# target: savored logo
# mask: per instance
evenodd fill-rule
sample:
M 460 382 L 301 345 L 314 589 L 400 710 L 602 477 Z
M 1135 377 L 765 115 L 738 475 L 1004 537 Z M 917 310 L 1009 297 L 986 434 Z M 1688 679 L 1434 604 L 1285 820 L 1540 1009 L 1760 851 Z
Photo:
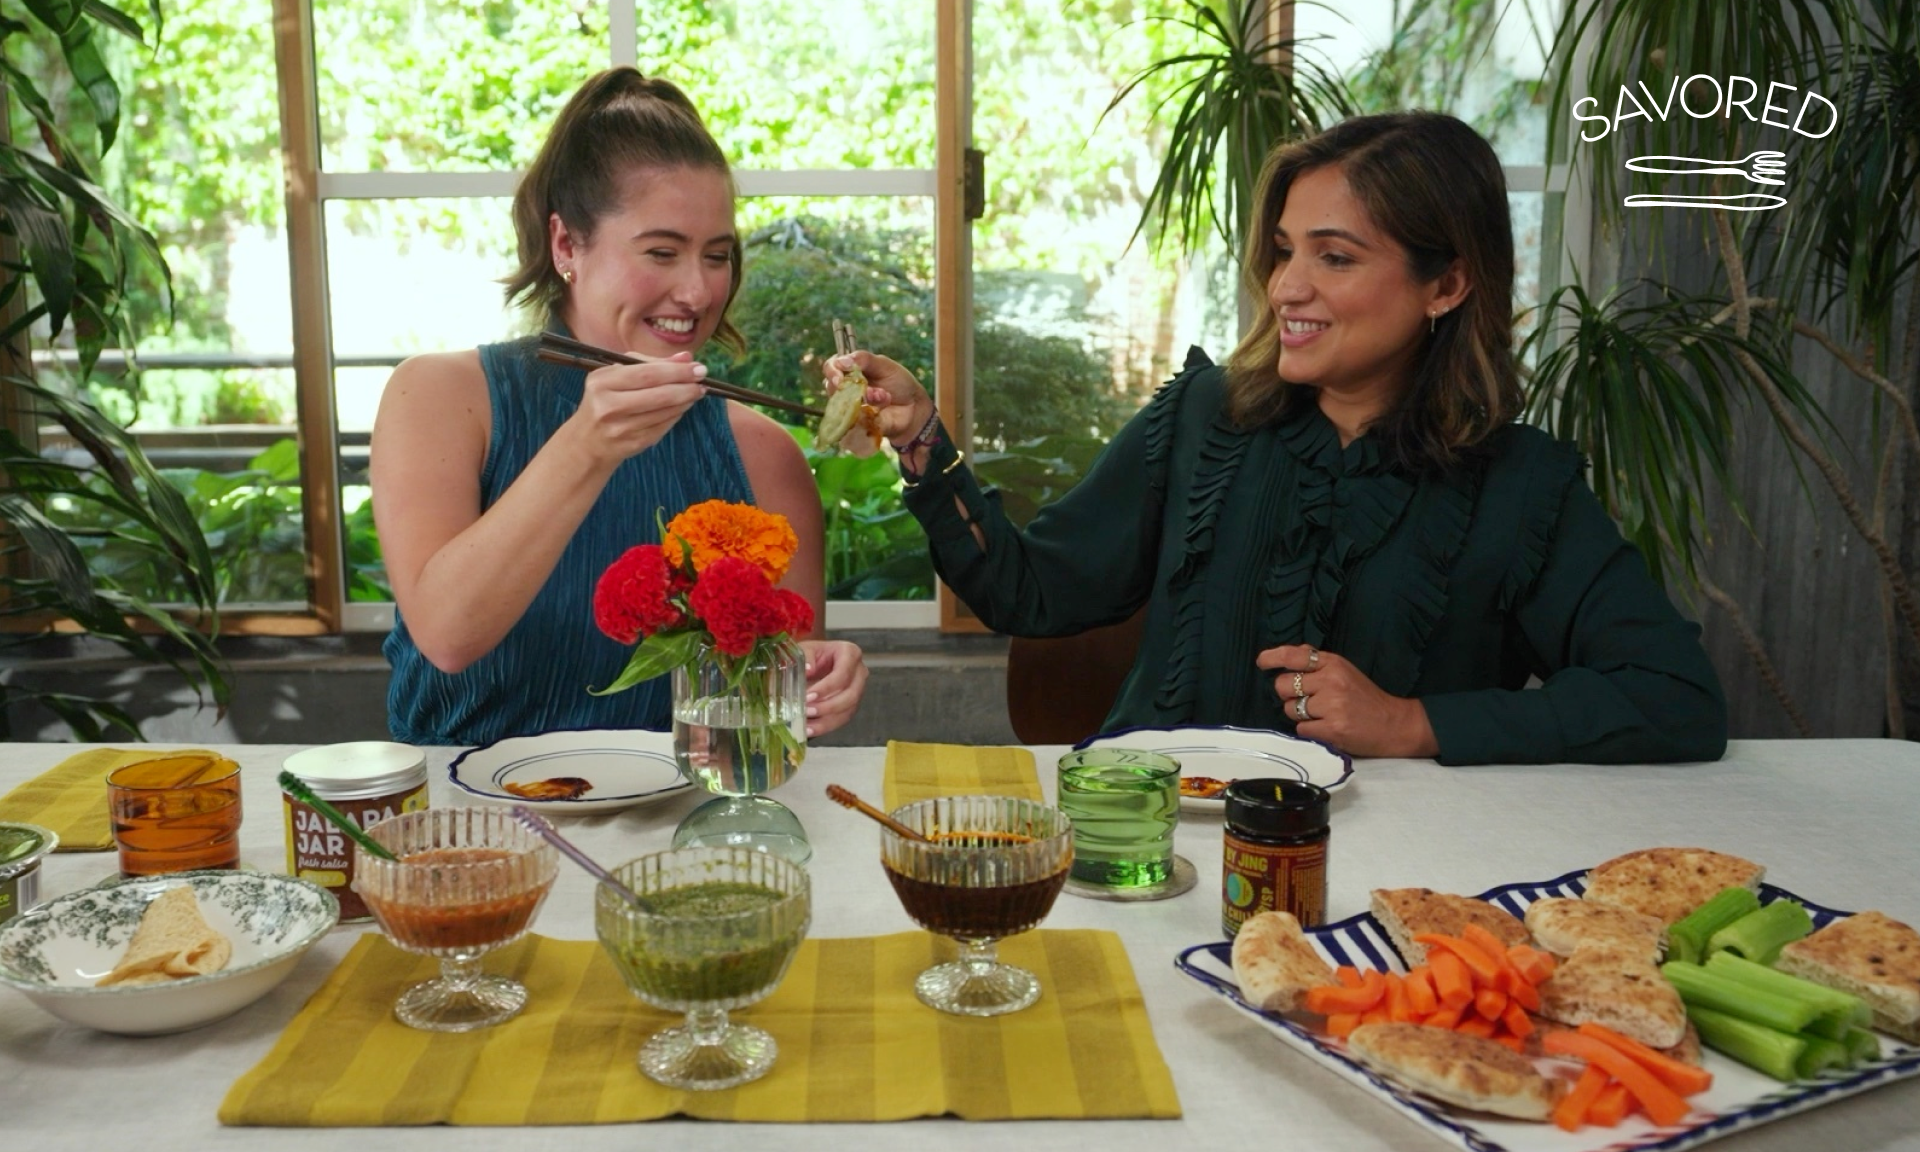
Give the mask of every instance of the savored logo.
M 1735 75 L 1721 79 L 1704 73 L 1671 80 L 1663 97 L 1643 81 L 1634 88 L 1620 86 L 1611 117 L 1600 111 L 1601 99 L 1590 96 L 1574 101 L 1572 117 L 1583 124 L 1581 140 L 1596 143 L 1638 118 L 1665 123 L 1680 115 L 1698 120 L 1725 119 L 1731 129 L 1747 124 L 1778 128 L 1811 139 L 1822 139 L 1838 126 L 1836 105 L 1815 91 L 1775 81 L 1763 87 L 1751 78 Z M 1624 163 L 1628 170 L 1651 173 L 1740 176 L 1755 185 L 1785 187 L 1785 153 L 1778 150 L 1757 150 L 1740 157 L 1635 156 Z M 1786 205 L 1785 196 L 1759 191 L 1724 194 L 1653 193 L 1628 195 L 1623 202 L 1628 206 L 1718 207 L 1741 211 L 1766 211 Z

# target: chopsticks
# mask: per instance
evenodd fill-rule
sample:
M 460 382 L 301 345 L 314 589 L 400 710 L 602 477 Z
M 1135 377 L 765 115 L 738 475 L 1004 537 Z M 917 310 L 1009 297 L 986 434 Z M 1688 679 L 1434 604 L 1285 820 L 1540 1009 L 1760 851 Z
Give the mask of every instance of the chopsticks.
M 641 364 L 649 361 L 608 350 L 551 332 L 542 332 L 540 338 L 539 360 L 588 371 L 614 364 Z M 709 377 L 702 382 L 710 392 L 732 399 L 814 417 L 824 416 L 823 410 Z

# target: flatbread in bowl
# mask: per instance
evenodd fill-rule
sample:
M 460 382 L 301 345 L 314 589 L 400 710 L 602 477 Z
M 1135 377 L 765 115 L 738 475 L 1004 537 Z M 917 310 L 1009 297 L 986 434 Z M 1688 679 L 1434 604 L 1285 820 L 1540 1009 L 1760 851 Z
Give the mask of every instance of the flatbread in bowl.
M 65 1021 L 104 1031 L 137 1036 L 194 1029 L 242 1010 L 271 991 L 292 971 L 306 951 L 339 921 L 338 901 L 318 885 L 292 877 L 241 871 L 204 871 L 116 881 L 56 898 L 0 927 L 0 982 L 21 991 L 43 1009 Z M 201 927 L 175 909 L 163 906 L 152 919 L 147 914 L 156 902 L 181 886 L 191 888 Z M 128 964 L 164 979 L 100 982 Z M 223 937 L 229 953 L 218 968 L 199 972 L 221 948 L 209 938 Z M 149 923 L 148 938 L 135 947 L 144 922 Z

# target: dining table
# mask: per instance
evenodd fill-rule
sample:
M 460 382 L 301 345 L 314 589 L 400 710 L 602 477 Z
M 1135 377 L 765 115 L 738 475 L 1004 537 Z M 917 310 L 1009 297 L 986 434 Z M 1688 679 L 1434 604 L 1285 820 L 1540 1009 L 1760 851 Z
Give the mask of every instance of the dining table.
M 354 1147 L 407 1150 L 664 1148 L 852 1152 L 862 1149 L 973 1152 L 985 1147 L 1084 1151 L 1418 1149 L 1447 1146 L 1372 1095 L 1297 1052 L 1174 963 L 1185 948 L 1222 939 L 1222 814 L 1217 806 L 1184 802 L 1175 847 L 1199 873 L 1191 892 L 1156 902 L 1118 902 L 1061 895 L 1044 926 L 1110 930 L 1123 943 L 1180 1100 L 1179 1119 L 967 1122 L 950 1117 L 875 1124 L 748 1124 L 671 1118 L 638 1125 L 354 1129 L 222 1127 L 216 1113 L 230 1085 L 259 1061 L 371 923 L 340 924 L 310 950 L 284 983 L 236 1015 L 185 1033 L 139 1038 L 99 1033 L 55 1019 L 15 990 L 0 987 L 0 1126 L 7 1148 L 137 1152 L 231 1148 L 277 1152 Z M 1469 895 L 1506 883 L 1556 877 L 1640 848 L 1699 845 L 1764 864 L 1768 881 L 1832 909 L 1875 909 L 1920 924 L 1920 743 L 1865 739 L 1733 741 L 1720 761 L 1682 764 L 1445 766 L 1429 760 L 1362 760 L 1331 802 L 1327 916 L 1333 920 L 1366 911 L 1373 888 L 1421 887 Z M 831 783 L 880 802 L 885 747 L 815 747 L 777 796 L 799 816 L 812 838 L 813 937 L 875 936 L 913 929 L 881 871 L 879 827 L 824 796 Z M 1712 1145 L 1730 1152 L 1794 1152 L 1822 1148 L 1920 1150 L 1920 1082 L 1909 1078 L 1727 1136 Z M 284 873 L 288 863 L 277 771 L 298 746 L 208 745 L 243 767 L 242 868 Z M 675 824 L 705 796 L 689 789 L 657 803 L 561 820 L 561 831 L 592 856 L 611 864 L 669 847 Z M 595 881 L 567 862 L 533 929 L 549 937 L 592 941 Z M 117 861 L 111 852 L 54 853 L 42 865 L 42 901 L 115 878 Z M 83 749 L 83 745 L 0 743 L 0 794 Z M 451 785 L 447 768 L 460 749 L 427 749 L 432 805 L 472 803 Z M 1031 748 L 1047 796 L 1063 747 Z

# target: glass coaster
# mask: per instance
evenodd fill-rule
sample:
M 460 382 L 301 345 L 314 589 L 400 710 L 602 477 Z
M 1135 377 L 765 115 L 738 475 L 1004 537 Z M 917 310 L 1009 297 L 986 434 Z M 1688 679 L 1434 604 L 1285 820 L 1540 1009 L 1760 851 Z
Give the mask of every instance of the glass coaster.
M 1172 872 L 1166 880 L 1158 884 L 1139 887 L 1114 887 L 1068 878 L 1063 889 L 1068 894 L 1091 899 L 1119 902 L 1137 902 L 1161 900 L 1179 896 L 1194 888 L 1197 883 L 1197 871 L 1192 863 L 1184 857 L 1177 854 L 1173 857 Z

